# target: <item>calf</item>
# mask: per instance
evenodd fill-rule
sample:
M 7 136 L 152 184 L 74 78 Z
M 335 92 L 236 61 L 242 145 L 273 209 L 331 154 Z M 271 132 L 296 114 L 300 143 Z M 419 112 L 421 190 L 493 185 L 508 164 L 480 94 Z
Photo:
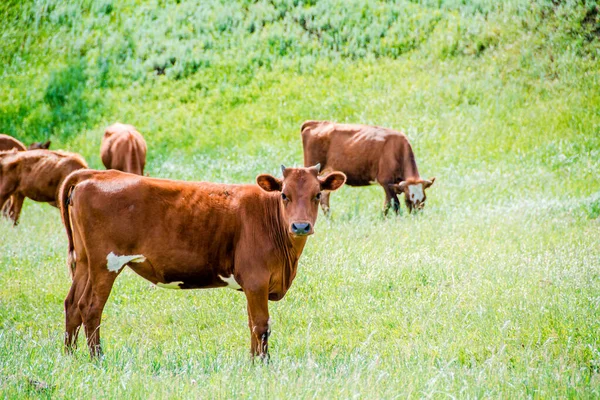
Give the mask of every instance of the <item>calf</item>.
M 142 136 L 133 126 L 119 123 L 115 123 L 107 128 L 102 141 L 101 150 L 101 158 L 103 163 L 107 169 L 114 169 L 139 175 L 143 175 L 145 165 L 147 148 L 145 140 Z
M 319 167 L 303 168 L 286 168 L 282 166 L 283 180 L 267 175 L 259 175 L 256 180 L 258 185 L 234 185 L 203 182 L 188 182 L 149 178 L 112 170 L 102 171 L 83 170 L 75 172 L 66 179 L 61 189 L 61 211 L 69 242 L 68 264 L 72 279 L 72 286 L 65 300 L 66 326 L 65 346 L 68 351 L 74 346 L 79 328 L 83 323 L 91 356 L 100 355 L 100 323 L 103 310 L 116 278 L 126 266 L 159 287 L 173 289 L 193 289 L 227 287 L 243 292 L 246 296 L 251 340 L 251 355 L 267 356 L 270 327 L 268 300 L 281 300 L 290 287 L 297 271 L 297 266 L 308 236 L 312 234 L 317 216 L 322 191 L 334 191 L 344 184 L 345 176 L 335 171 L 324 177 L 318 177 Z
M 59 151 L 41 150 L 18 151 L 14 150 L 0 152 L 0 208 L 12 196 L 13 202 L 10 211 L 5 212 L 5 216 L 12 220 L 15 226 L 18 222 L 24 197 L 40 202 L 47 202 L 57 207 L 57 197 L 60 185 L 70 173 L 78 169 L 87 168 L 86 162 L 77 154 Z
M 346 184 L 353 186 L 366 186 L 376 182 L 382 186 L 385 192 L 384 213 L 388 212 L 390 203 L 397 215 L 399 211 L 398 194 L 405 193 L 405 202 L 409 212 L 423 209 L 426 198 L 425 189 L 430 187 L 436 178 L 425 180 L 420 177 L 413 152 L 407 137 L 403 133 L 380 127 L 354 124 L 340 124 L 327 121 L 307 121 L 302 124 L 301 131 L 305 166 L 320 163 L 323 171 L 339 170 L 347 176 Z M 321 198 L 321 206 L 326 215 L 329 211 L 329 192 L 324 192 Z

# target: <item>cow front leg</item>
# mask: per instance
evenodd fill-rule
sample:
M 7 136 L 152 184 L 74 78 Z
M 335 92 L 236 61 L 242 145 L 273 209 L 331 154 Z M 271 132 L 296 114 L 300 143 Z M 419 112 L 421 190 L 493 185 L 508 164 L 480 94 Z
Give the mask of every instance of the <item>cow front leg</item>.
M 254 290 L 245 290 L 247 300 L 249 325 L 251 336 L 251 354 L 253 357 L 257 356 L 268 361 L 268 340 L 270 333 L 270 323 L 268 309 L 268 285 Z
M 329 216 L 330 212 L 330 202 L 329 204 L 330 196 L 330 192 L 325 191 L 321 193 L 321 195 L 320 204 L 322 209 L 325 216 Z
M 0 188 L 0 207 L 2 210 L 2 215 L 6 218 L 10 219 L 10 212 L 12 208 L 13 200 L 13 199 L 10 193 L 4 192 L 3 193 L 2 188 Z
M 385 199 L 383 209 L 383 213 L 385 217 L 391 207 L 396 215 L 399 213 L 399 200 L 394 190 L 390 188 L 387 183 L 380 183 L 384 190 L 385 194 Z
M 12 199 L 12 203 L 9 210 L 9 218 L 13 221 L 13 225 L 16 226 L 18 223 L 24 200 L 24 196 L 20 194 L 15 194 L 10 198 Z

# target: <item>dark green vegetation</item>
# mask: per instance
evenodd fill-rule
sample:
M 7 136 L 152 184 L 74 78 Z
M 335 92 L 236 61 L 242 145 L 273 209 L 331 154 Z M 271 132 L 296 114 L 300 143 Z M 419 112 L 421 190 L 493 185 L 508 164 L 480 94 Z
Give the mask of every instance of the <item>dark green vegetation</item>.
M 28 201 L 17 229 L 0 222 L 0 393 L 9 397 L 43 394 L 56 397 L 82 397 L 93 391 L 99 397 L 231 397 L 235 395 L 283 397 L 444 397 L 599 397 L 600 377 L 600 11 L 595 1 L 490 0 L 472 1 L 281 1 L 261 2 L 11 1 L 0 3 L 0 130 L 27 142 L 51 137 L 57 147 L 81 152 L 93 167 L 101 167 L 98 151 L 104 127 L 117 120 L 135 125 L 148 141 L 150 176 L 248 183 L 260 172 L 277 173 L 279 164 L 302 164 L 299 125 L 307 118 L 376 124 L 404 130 L 411 138 L 422 175 L 437 176 L 422 217 L 381 218 L 382 190 L 377 187 L 361 189 L 344 188 L 332 196 L 332 219 L 320 217 L 290 293 L 280 303 L 273 303 L 272 365 L 254 366 L 246 360 L 248 336 L 243 295 L 225 290 L 177 292 L 149 288 L 149 284 L 128 271 L 117 282 L 103 319 L 106 360 L 91 364 L 83 348 L 73 357 L 62 356 L 63 300 L 70 286 L 65 264 L 66 243 L 57 210 Z M 30 380 L 48 383 L 46 390 Z

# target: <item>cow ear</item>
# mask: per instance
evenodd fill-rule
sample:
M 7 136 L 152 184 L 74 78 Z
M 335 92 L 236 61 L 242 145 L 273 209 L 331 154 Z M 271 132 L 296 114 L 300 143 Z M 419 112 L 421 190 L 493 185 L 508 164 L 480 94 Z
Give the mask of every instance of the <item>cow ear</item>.
M 256 181 L 259 186 L 264 190 L 268 192 L 277 191 L 281 191 L 282 187 L 282 181 L 268 174 L 262 174 L 256 177 Z
M 401 194 L 403 193 L 406 186 L 406 181 L 403 181 L 397 184 L 389 184 L 388 187 L 393 190 L 397 194 Z
M 433 185 L 434 182 L 436 178 L 434 177 L 433 177 L 428 180 L 424 180 L 423 184 L 423 188 L 425 189 L 428 188 Z
M 49 148 L 51 144 L 51 141 L 49 140 L 43 144 L 42 147 L 42 148 L 46 149 L 50 149 Z
M 346 182 L 346 178 L 345 174 L 338 172 L 333 172 L 322 178 L 323 177 L 319 177 L 320 186 L 321 190 L 330 191 L 334 191 L 338 189 Z

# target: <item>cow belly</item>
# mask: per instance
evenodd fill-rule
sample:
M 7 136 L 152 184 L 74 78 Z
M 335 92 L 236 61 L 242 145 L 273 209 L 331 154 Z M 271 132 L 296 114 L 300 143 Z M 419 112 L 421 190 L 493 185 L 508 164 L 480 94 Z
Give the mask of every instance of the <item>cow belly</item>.
M 158 287 L 176 289 L 202 289 L 206 288 L 231 287 L 237 289 L 233 284 L 236 283 L 233 277 L 227 277 L 227 274 L 222 273 L 221 276 L 211 268 L 201 267 L 178 268 L 178 272 L 171 268 L 163 267 L 155 268 L 152 264 L 151 260 L 144 260 L 140 262 L 135 260 L 127 264 L 132 270 L 142 277 L 157 285 Z M 162 274 L 157 271 L 164 271 Z
M 351 186 L 368 186 L 372 184 L 374 182 L 369 179 L 364 177 L 363 177 L 348 175 L 346 175 L 347 177 L 345 184 Z

